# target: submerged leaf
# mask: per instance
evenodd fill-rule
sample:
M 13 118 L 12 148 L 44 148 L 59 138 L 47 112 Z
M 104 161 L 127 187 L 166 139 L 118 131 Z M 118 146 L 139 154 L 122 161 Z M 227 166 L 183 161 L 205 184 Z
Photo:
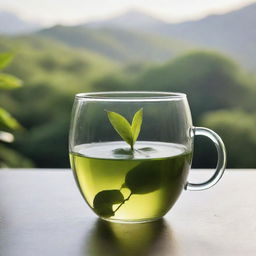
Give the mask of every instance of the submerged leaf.
M 130 189 L 132 194 L 143 194 L 152 192 L 160 188 L 161 187 L 162 177 L 160 173 L 159 172 L 159 162 L 157 161 L 148 161 L 138 165 L 129 171 L 126 175 L 125 182 L 125 186 Z
M 104 190 L 98 193 L 97 193 L 93 201 L 93 207 L 95 212 L 99 215 L 103 217 L 109 217 L 114 215 L 113 206 L 115 204 L 122 203 L 124 200 L 123 194 L 118 190 Z
M 129 148 L 117 148 L 118 149 L 114 149 L 112 152 L 115 157 L 115 158 L 119 159 L 117 158 L 124 159 L 129 159 L 133 158 L 134 154 L 134 152 Z
M 156 152 L 156 149 L 149 147 L 145 147 L 143 148 L 139 148 L 138 151 L 147 152 Z
M 133 138 L 133 143 L 135 144 L 136 141 L 139 135 L 142 123 L 143 114 L 143 110 L 142 108 L 138 110 L 135 114 L 132 121 L 132 126 L 131 126 Z

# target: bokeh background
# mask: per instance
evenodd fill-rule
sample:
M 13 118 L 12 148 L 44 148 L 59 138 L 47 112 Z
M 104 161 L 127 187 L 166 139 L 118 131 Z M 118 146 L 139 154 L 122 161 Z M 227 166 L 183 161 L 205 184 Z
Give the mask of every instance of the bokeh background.
M 186 0 L 158 1 L 150 0 L 129 1 L 101 0 L 89 1 L 75 0 L 71 1 L 29 0 L 0 0 L 0 92 L 0 167 L 13 167 L 62 168 L 69 167 L 68 156 L 68 133 L 72 103 L 76 92 L 128 90 L 146 90 L 184 92 L 188 95 L 195 126 L 206 126 L 219 133 L 227 147 L 229 168 L 256 168 L 256 1 L 225 0 L 219 1 L 202 0 L 192 1 Z M 213 167 L 216 163 L 216 154 L 212 145 L 206 140 L 198 138 L 196 142 L 196 148 L 193 166 L 199 168 Z

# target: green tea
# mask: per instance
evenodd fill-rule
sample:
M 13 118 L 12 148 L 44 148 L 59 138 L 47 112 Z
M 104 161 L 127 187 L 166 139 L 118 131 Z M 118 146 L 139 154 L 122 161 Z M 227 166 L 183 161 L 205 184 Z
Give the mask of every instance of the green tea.
M 183 145 L 171 143 L 155 142 L 145 142 L 139 141 L 136 143 L 134 151 L 130 150 L 125 143 L 121 142 L 107 142 L 77 145 L 70 154 L 71 166 L 74 172 L 77 183 L 82 194 L 90 207 L 102 218 L 118 221 L 146 221 L 162 217 L 173 205 L 180 194 L 185 184 L 190 166 L 192 153 L 186 149 Z

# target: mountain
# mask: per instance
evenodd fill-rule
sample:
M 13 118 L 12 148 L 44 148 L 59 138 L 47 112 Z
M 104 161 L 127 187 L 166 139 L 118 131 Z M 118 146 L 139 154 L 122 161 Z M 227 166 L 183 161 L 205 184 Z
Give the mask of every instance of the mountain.
M 211 15 L 205 18 L 194 21 L 189 21 L 176 24 L 167 23 L 143 12 L 135 10 L 131 10 L 123 14 L 110 19 L 102 20 L 74 26 L 62 26 L 60 25 L 39 31 L 37 34 L 60 41 L 70 46 L 90 50 L 113 60 L 121 62 L 139 62 L 164 61 L 192 49 L 199 48 L 215 50 L 219 51 L 228 55 L 251 70 L 256 70 L 256 30 L 254 25 L 256 24 L 256 3 L 220 15 Z M 0 33 L 24 33 L 35 29 L 35 26 L 22 22 L 17 16 L 4 13 L 0 14 Z M 1 21 L 1 17 L 7 17 L 5 23 Z M 9 23 L 8 19 L 13 21 Z
M 117 28 L 126 29 L 134 29 L 145 30 L 145 31 L 149 29 L 150 30 L 155 27 L 155 28 L 168 24 L 163 21 L 141 11 L 139 11 L 135 9 L 132 9 L 122 14 L 110 19 L 91 22 L 84 24 L 88 27 L 96 28 L 103 27 Z
M 107 20 L 98 22 L 94 22 L 94 26 L 105 28 L 117 27 L 120 29 L 124 29 L 131 28 L 137 31 L 149 32 L 158 36 L 166 36 L 187 42 L 193 43 L 209 49 L 214 49 L 228 54 L 245 66 L 251 68 L 256 68 L 256 49 L 255 45 L 256 39 L 256 31 L 255 27 L 256 21 L 256 2 L 240 9 L 219 15 L 211 15 L 202 19 L 194 21 L 189 21 L 176 24 L 166 23 L 143 13 L 133 11 L 126 13 L 121 16 Z M 88 25 L 91 26 L 90 22 Z
M 228 53 L 234 57 L 235 59 L 249 67 L 252 66 L 256 67 L 256 49 L 255 45 L 256 39 L 256 31 L 255 27 L 256 21 L 256 3 L 235 11 L 220 15 L 212 15 L 200 20 L 181 23 L 179 24 L 170 24 L 158 27 L 158 29 L 152 28 L 152 31 L 173 37 L 183 40 L 188 40 L 193 42 L 196 44 L 219 50 Z
M 19 34 L 28 33 L 36 30 L 40 28 L 40 25 L 35 23 L 29 22 L 22 19 L 13 13 L 5 11 L 0 11 L 0 34 L 10 34 L 8 35 Z
M 193 49 L 195 46 L 181 40 L 177 40 L 166 36 L 159 36 L 154 34 L 114 28 L 91 28 L 83 26 L 62 26 L 58 25 L 47 29 L 42 30 L 37 33 L 42 36 L 54 39 L 73 47 L 85 49 L 96 52 L 102 55 L 117 61 L 126 62 L 164 61 L 186 51 Z

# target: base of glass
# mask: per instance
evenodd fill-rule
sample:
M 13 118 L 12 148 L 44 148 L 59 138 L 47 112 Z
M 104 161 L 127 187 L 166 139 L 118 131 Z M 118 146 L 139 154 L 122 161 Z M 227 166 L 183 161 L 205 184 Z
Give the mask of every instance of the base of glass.
M 150 219 L 132 220 L 126 220 L 114 219 L 110 219 L 102 217 L 99 218 L 105 221 L 114 223 L 127 224 L 133 224 L 146 223 L 153 222 L 157 221 L 163 217 L 159 217 Z

